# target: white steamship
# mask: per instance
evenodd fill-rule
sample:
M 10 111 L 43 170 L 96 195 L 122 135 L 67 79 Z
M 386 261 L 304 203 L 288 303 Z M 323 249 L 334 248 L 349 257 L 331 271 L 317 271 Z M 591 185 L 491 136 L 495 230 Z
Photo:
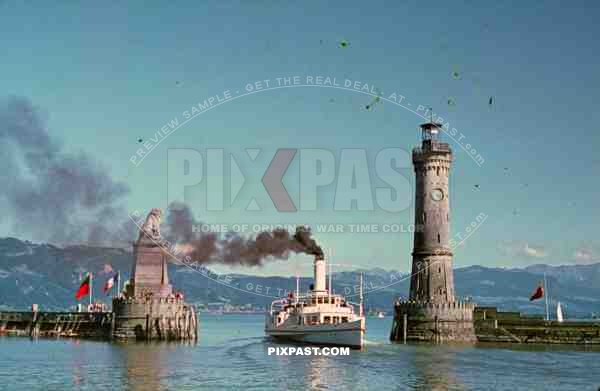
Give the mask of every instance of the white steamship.
M 295 295 L 291 295 L 288 299 L 274 301 L 266 318 L 265 333 L 273 339 L 321 345 L 344 346 L 355 348 L 362 348 L 366 329 L 362 301 L 362 274 L 360 285 L 360 303 L 354 303 L 347 301 L 343 296 L 331 293 L 331 277 L 328 291 L 325 285 L 326 275 L 325 277 L 326 264 L 323 255 L 316 255 L 314 263 L 314 280 L 313 289 L 305 295 L 300 296 L 298 281 Z

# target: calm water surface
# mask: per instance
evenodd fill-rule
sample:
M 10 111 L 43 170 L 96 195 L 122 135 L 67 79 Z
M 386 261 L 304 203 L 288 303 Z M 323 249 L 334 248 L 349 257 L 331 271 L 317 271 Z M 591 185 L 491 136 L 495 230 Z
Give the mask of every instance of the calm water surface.
M 387 342 L 391 319 L 368 318 L 367 347 L 362 351 L 351 351 L 350 356 L 268 356 L 267 347 L 281 346 L 265 340 L 263 332 L 263 316 L 202 316 L 200 328 L 200 339 L 197 345 L 187 345 L 160 343 L 146 344 L 16 338 L 12 337 L 0 338 L 0 390 L 281 390 L 592 390 L 597 391 L 600 384 L 600 351 L 575 350 L 558 347 L 529 347 L 511 346 L 461 347 L 400 345 Z

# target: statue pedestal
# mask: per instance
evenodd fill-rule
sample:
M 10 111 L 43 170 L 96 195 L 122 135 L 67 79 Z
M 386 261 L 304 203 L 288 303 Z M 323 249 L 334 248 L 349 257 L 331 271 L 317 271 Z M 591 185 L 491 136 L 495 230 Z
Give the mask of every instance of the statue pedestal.
M 134 259 L 131 277 L 131 282 L 127 287 L 126 294 L 113 299 L 113 324 L 112 337 L 125 339 L 132 338 L 149 340 L 153 339 L 170 340 L 197 340 L 197 315 L 196 308 L 192 305 L 186 304 L 181 297 L 173 295 L 173 289 L 168 278 L 167 262 L 168 256 L 162 246 L 166 243 L 161 239 L 159 229 L 161 210 L 153 208 L 140 232 L 138 241 L 133 244 L 133 255 Z
M 141 297 L 134 298 L 121 297 L 113 299 L 113 305 L 114 327 L 112 333 L 113 338 L 122 339 L 153 340 L 192 341 L 198 341 L 198 321 L 196 307 L 174 298 L 156 298 L 148 299 Z
M 172 286 L 169 284 L 167 266 L 167 257 L 160 246 L 152 242 L 148 243 L 141 241 L 133 245 L 134 255 L 134 262 L 132 274 L 133 279 L 131 295 L 135 297 L 151 293 L 153 297 L 166 297 L 172 294 Z

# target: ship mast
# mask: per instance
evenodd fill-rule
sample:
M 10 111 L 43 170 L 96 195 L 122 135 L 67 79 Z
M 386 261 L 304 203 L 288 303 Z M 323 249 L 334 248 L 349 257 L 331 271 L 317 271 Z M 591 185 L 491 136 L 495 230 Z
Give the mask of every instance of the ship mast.
M 299 275 L 297 272 L 296 277 L 296 291 L 295 300 L 296 304 L 298 304 L 299 288 Z
M 362 317 L 363 317 L 363 279 L 363 274 L 361 271 L 360 276 L 360 289 L 359 293 L 360 301 L 360 309 L 359 316 Z
M 331 296 L 333 294 L 332 285 L 332 263 L 330 259 L 329 266 L 329 295 Z

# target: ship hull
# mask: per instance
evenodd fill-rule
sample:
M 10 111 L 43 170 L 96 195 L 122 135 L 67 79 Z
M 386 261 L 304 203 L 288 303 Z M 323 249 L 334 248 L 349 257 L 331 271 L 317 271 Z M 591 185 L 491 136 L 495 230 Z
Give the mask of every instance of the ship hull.
M 265 331 L 267 335 L 276 340 L 283 341 L 288 341 L 318 345 L 331 346 L 340 346 L 356 348 L 361 348 L 363 344 L 365 328 L 362 319 L 357 321 L 335 325 L 329 325 L 325 324 L 321 325 L 303 326 L 294 326 L 266 327 Z

